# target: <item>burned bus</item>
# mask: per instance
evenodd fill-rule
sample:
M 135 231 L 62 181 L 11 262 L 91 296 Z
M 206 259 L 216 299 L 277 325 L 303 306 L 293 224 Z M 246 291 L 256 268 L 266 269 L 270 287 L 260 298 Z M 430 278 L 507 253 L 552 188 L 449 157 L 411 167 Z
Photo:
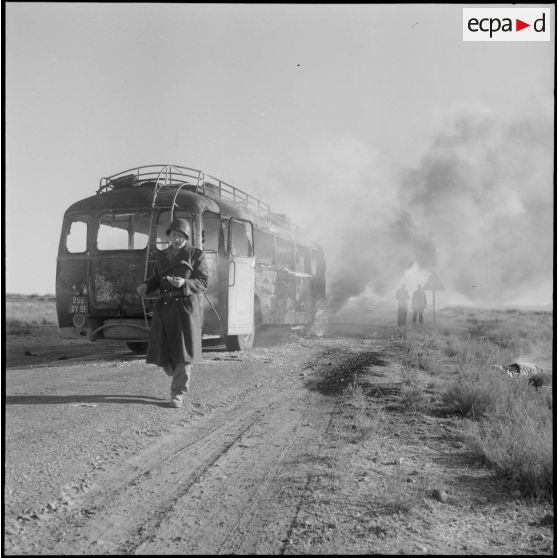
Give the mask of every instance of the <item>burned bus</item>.
M 200 295 L 203 311 L 202 338 L 222 338 L 228 350 L 246 350 L 253 346 L 256 333 L 261 326 L 281 325 L 302 326 L 312 323 L 317 306 L 325 297 L 325 263 L 322 248 L 317 244 L 304 241 L 298 228 L 286 216 L 273 213 L 268 204 L 225 182 L 198 170 L 176 165 L 149 165 L 127 170 L 101 179 L 96 193 L 71 205 L 64 214 L 56 268 L 56 301 L 58 321 L 62 337 L 116 340 L 122 340 L 135 352 L 146 351 L 154 305 L 157 295 L 140 298 L 136 293 L 136 286 L 153 272 L 155 251 L 168 247 L 166 229 L 175 217 L 187 218 L 192 228 L 192 245 L 204 250 L 209 272 L 209 285 L 205 295 Z

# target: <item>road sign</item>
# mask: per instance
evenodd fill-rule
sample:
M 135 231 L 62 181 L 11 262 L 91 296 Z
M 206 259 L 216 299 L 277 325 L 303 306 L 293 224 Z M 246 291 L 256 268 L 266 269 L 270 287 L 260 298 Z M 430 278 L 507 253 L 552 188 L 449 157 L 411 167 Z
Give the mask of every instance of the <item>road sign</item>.
M 433 272 L 426 282 L 423 288 L 425 290 L 431 290 L 433 299 L 432 307 L 433 311 L 433 322 L 435 322 L 435 299 L 436 301 L 435 294 L 436 290 L 445 290 L 445 288 L 441 281 L 435 272 Z
M 430 290 L 434 291 L 439 290 L 445 290 L 445 288 L 441 281 L 435 272 L 433 272 L 426 282 L 423 288 L 426 290 Z

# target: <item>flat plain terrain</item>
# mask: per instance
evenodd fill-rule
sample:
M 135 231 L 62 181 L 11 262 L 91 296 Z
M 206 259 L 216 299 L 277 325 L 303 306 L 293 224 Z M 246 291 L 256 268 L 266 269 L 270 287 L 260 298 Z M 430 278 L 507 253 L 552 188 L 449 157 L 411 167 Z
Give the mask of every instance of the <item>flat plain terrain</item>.
M 393 326 L 395 316 L 366 312 L 332 319 L 321 337 L 289 330 L 263 332 L 252 352 L 232 353 L 217 345 L 205 347 L 203 361 L 195 366 L 188 403 L 182 410 L 167 407 L 169 383 L 164 373 L 119 343 L 70 342 L 57 338 L 53 300 L 47 297 L 7 297 L 4 487 L 5 554 L 201 554 L 205 553 L 336 554 L 554 554 L 555 537 L 553 492 L 529 494 L 512 478 L 499 474 L 465 442 L 462 415 L 448 410 L 444 395 L 460 373 L 463 362 L 446 348 L 453 339 L 441 330 L 453 324 L 480 324 L 483 338 L 496 328 L 495 318 L 527 320 L 546 334 L 522 347 L 523 355 L 545 368 L 546 380 L 535 391 L 543 406 L 552 400 L 552 315 L 548 312 L 492 312 L 456 309 L 441 310 L 435 326 L 427 320 L 420 332 Z

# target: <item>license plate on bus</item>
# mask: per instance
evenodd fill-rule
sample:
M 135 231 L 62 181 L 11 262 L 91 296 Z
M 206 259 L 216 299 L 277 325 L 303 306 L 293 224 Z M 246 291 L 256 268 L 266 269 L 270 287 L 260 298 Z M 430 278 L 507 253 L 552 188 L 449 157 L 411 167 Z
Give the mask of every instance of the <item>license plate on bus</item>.
M 69 313 L 74 313 L 86 314 L 88 311 L 88 304 L 87 297 L 83 296 L 72 296 L 72 300 L 69 306 Z

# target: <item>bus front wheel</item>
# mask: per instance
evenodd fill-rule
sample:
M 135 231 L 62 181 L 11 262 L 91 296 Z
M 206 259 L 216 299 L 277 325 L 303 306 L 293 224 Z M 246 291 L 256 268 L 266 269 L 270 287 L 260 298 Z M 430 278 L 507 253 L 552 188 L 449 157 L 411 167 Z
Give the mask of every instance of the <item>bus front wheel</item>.
M 243 335 L 234 335 L 226 336 L 225 341 L 225 346 L 228 351 L 233 351 L 250 350 L 254 344 L 255 334 L 253 330 L 252 333 Z
M 257 295 L 254 299 L 254 324 L 250 334 L 225 336 L 225 346 L 228 351 L 234 351 L 251 350 L 254 346 L 256 338 L 256 332 L 261 329 L 262 321 L 262 315 L 261 304 Z

